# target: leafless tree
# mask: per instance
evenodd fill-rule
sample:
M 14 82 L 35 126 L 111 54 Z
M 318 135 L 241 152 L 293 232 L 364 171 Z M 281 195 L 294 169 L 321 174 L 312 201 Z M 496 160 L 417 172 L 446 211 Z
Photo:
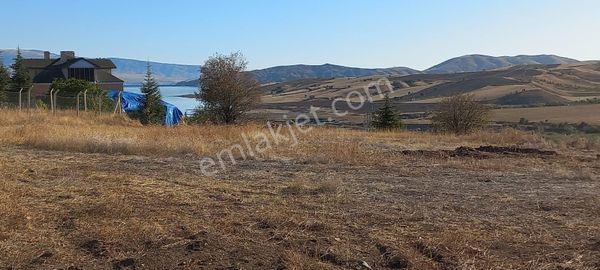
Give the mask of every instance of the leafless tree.
M 260 84 L 247 72 L 245 72 L 248 63 L 241 53 L 237 52 L 229 55 L 225 55 L 217 54 L 209 58 L 201 68 L 200 84 L 200 91 L 197 96 L 203 104 L 197 114 L 203 114 L 202 118 L 229 124 L 237 122 L 249 111 L 255 108 L 260 101 L 261 94 L 260 89 Z
M 487 106 L 478 102 L 473 95 L 463 94 L 443 99 L 439 105 L 439 109 L 433 114 L 432 122 L 437 131 L 448 132 L 458 134 L 467 134 L 484 127 L 489 121 L 490 108 Z

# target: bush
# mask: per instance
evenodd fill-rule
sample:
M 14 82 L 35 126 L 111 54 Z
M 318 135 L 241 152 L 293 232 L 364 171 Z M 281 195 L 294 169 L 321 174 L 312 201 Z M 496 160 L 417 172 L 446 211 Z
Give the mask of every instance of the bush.
M 88 110 L 97 111 L 101 107 L 102 111 L 109 111 L 113 109 L 114 103 L 108 96 L 107 92 L 103 90 L 98 86 L 88 81 L 72 78 L 67 79 L 58 79 L 53 81 L 50 88 L 55 91 L 60 90 L 57 95 L 60 97 L 70 97 L 69 106 L 75 103 L 77 94 L 87 90 L 87 98 Z M 83 96 L 81 95 L 80 107 L 84 105 Z
M 47 110 L 48 108 L 47 104 L 42 100 L 38 99 L 35 104 L 36 108 L 36 109 L 41 110 Z
M 245 113 L 255 108 L 260 101 L 261 92 L 260 85 L 249 73 L 245 72 L 247 66 L 247 62 L 241 53 L 234 53 L 230 55 L 216 55 L 209 58 L 201 68 L 200 91 L 197 98 L 202 102 L 203 106 L 196 111 L 208 114 L 217 121 L 229 124 L 234 123 L 244 116 Z
M 67 79 L 58 79 L 53 81 L 50 88 L 55 90 L 60 90 L 59 95 L 62 96 L 74 97 L 80 92 L 87 90 L 91 90 L 93 88 L 93 84 L 90 82 L 73 78 Z
M 439 109 L 433 113 L 432 122 L 435 129 L 442 132 L 448 132 L 458 134 L 467 134 L 482 128 L 489 122 L 489 118 L 490 108 L 478 102 L 473 95 L 464 94 L 443 99 L 439 105 Z

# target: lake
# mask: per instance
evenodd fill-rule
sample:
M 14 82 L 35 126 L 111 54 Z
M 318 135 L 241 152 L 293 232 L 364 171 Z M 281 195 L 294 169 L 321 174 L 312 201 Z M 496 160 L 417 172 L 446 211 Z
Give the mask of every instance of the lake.
M 198 91 L 198 87 L 178 86 L 160 86 L 160 90 L 163 100 L 174 105 L 180 109 L 184 113 L 190 114 L 193 110 L 199 106 L 200 102 L 193 98 L 189 98 L 181 97 L 182 95 L 186 95 L 193 94 Z M 140 86 L 125 86 L 124 91 L 136 93 L 141 93 Z

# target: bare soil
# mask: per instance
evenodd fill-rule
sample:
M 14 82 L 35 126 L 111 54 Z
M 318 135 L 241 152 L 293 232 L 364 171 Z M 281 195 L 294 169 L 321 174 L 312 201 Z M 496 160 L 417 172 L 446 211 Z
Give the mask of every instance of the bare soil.
M 580 157 L 562 153 L 541 153 L 495 148 L 467 149 L 486 155 L 485 159 L 467 155 L 419 155 L 414 152 L 398 152 L 398 164 L 383 162 L 379 165 L 368 165 L 271 159 L 242 161 L 215 177 L 202 177 L 197 156 L 155 157 L 75 153 L 2 147 L 0 151 L 0 269 L 449 269 L 600 269 L 600 161 L 591 157 Z

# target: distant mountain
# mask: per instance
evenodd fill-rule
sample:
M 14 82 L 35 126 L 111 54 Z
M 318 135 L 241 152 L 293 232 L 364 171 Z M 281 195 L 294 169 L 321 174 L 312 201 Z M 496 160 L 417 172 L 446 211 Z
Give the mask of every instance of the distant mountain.
M 473 72 L 498 69 L 512 66 L 525 65 L 533 65 L 540 64 L 544 65 L 559 64 L 569 64 L 578 63 L 578 60 L 552 55 L 530 55 L 508 56 L 495 57 L 484 55 L 466 55 L 448 60 L 426 70 L 423 72 L 430 74 L 445 74 L 450 73 Z
M 506 56 L 496 57 L 484 55 L 468 55 L 451 59 L 428 69 L 422 72 L 417 70 L 405 67 L 399 67 L 372 69 L 340 66 L 331 64 L 317 65 L 300 65 L 280 66 L 250 71 L 261 83 L 283 82 L 304 79 L 318 79 L 340 77 L 358 77 L 378 75 L 390 76 L 394 77 L 417 74 L 440 74 L 483 71 L 522 65 L 537 65 L 582 63 L 576 60 L 553 55 L 534 55 Z M 200 69 L 200 65 L 185 65 L 151 62 L 153 72 L 157 80 L 162 84 L 172 84 L 192 86 L 197 86 Z M 146 70 L 146 61 L 118 58 L 110 58 L 118 68 L 112 72 L 118 77 L 124 80 L 126 84 L 137 84 L 143 81 Z M 17 50 L 12 50 L 0 50 L 0 55 L 5 65 L 11 65 Z M 21 50 L 24 58 L 43 58 L 43 50 Z M 59 57 L 55 53 L 51 57 Z
M 169 64 L 164 63 L 150 62 L 151 68 L 156 80 L 163 84 L 174 84 L 178 82 L 184 81 L 199 77 L 200 67 L 199 65 L 191 65 Z M 133 84 L 142 82 L 145 76 L 147 63 L 146 61 L 128 59 L 116 58 L 109 58 L 114 62 L 117 67 L 113 72 L 114 75 L 124 80 L 128 84 Z
M 400 67 L 376 69 L 355 68 L 329 64 L 325 64 L 323 65 L 302 65 L 280 66 L 264 69 L 251 71 L 256 78 L 258 80 L 263 83 L 288 81 L 301 79 L 314 78 L 354 77 L 359 77 L 376 75 L 397 76 L 401 76 L 422 73 L 419 71 L 404 67 Z
M 280 66 L 257 70 L 250 71 L 260 83 L 283 82 L 304 79 L 346 77 L 360 77 L 377 75 L 392 76 L 402 76 L 414 74 L 419 74 L 422 72 L 405 67 L 400 67 L 373 69 L 358 68 L 327 64 L 322 65 L 300 65 Z M 198 79 L 179 83 L 178 85 L 193 86 L 197 86 Z
M 0 58 L 5 66 L 8 66 L 12 64 L 15 57 L 17 53 L 17 49 L 0 49 Z M 24 58 L 43 58 L 43 52 L 45 51 L 39 50 L 21 50 L 21 52 Z M 51 54 L 51 57 L 56 58 L 59 56 L 55 54 Z

